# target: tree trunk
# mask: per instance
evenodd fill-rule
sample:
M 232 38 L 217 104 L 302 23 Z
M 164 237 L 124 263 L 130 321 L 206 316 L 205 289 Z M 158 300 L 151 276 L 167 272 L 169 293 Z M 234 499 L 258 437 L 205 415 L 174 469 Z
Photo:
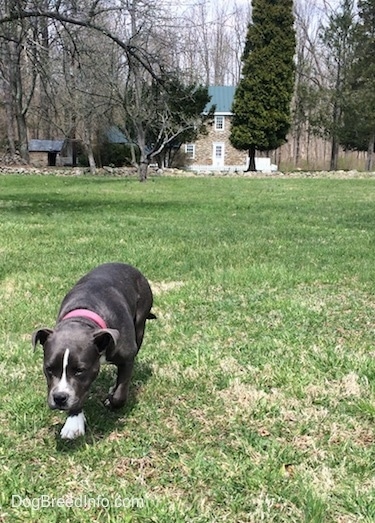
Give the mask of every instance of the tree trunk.
M 248 168 L 247 166 L 246 172 L 252 171 L 256 171 L 255 160 L 255 155 L 256 149 L 255 151 L 255 146 L 251 146 L 248 151 L 249 159 Z
M 77 141 L 75 135 L 75 129 L 72 135 L 72 166 L 75 167 L 77 166 Z
M 52 130 L 51 105 L 50 101 L 53 97 L 49 85 L 52 76 L 50 69 L 50 44 L 48 20 L 49 19 L 41 17 L 40 20 L 40 35 L 41 39 L 40 60 L 42 67 L 43 73 L 39 73 L 40 89 L 40 107 L 42 114 L 42 137 L 46 139 L 52 139 Z M 45 9 L 48 9 L 48 1 L 43 1 Z
M 299 166 L 301 154 L 301 129 L 299 124 L 296 129 L 295 140 L 294 160 L 295 166 Z
M 93 146 L 92 143 L 92 139 L 91 122 L 86 121 L 88 122 L 85 122 L 84 139 L 84 145 L 87 155 L 89 164 L 90 172 L 91 174 L 95 174 L 96 170 L 96 164 L 94 156 Z
M 17 114 L 17 125 L 18 129 L 19 147 L 19 152 L 21 157 L 25 162 L 29 163 L 29 153 L 28 148 L 27 129 L 26 120 L 23 113 L 20 114 Z
M 96 164 L 91 143 L 90 143 L 87 148 L 89 165 L 91 174 L 95 174 L 96 172 Z
M 5 97 L 6 101 L 5 104 L 6 115 L 7 133 L 9 152 L 13 159 L 16 155 L 16 145 L 15 140 L 14 123 L 13 125 L 14 119 L 13 106 L 11 98 L 11 93 L 10 95 L 9 90 L 6 85 L 5 92 Z
M 11 84 L 14 91 L 14 108 L 17 126 L 19 147 L 19 152 L 22 159 L 28 163 L 29 162 L 28 139 L 27 133 L 26 112 L 23 107 L 23 96 L 24 94 L 23 89 L 21 68 L 20 61 L 20 54 L 18 46 L 15 43 L 12 56 L 18 59 L 13 65 L 11 73 Z
M 339 142 L 337 134 L 338 134 L 338 130 L 341 119 L 341 110 L 338 97 L 341 89 L 341 64 L 340 58 L 338 62 L 334 99 L 332 119 L 333 125 L 332 136 L 331 145 L 332 143 L 331 151 L 330 166 L 330 170 L 333 171 L 337 170 L 338 166 Z M 341 57 L 341 53 L 339 50 L 339 58 Z
M 145 131 L 140 124 L 137 129 L 137 143 L 139 147 L 140 157 L 138 166 L 139 182 L 143 182 L 147 180 L 147 175 L 149 163 L 149 159 L 147 153 L 146 139 L 145 135 Z
M 372 171 L 373 169 L 373 162 L 375 143 L 375 132 L 373 132 L 369 139 L 367 155 L 366 168 L 367 171 Z
M 336 135 L 333 135 L 331 145 L 330 169 L 330 171 L 336 171 L 338 167 L 338 163 L 339 145 Z
M 146 160 L 144 160 L 140 162 L 138 169 L 139 174 L 139 178 L 140 182 L 145 182 L 147 179 L 148 165 L 148 161 Z

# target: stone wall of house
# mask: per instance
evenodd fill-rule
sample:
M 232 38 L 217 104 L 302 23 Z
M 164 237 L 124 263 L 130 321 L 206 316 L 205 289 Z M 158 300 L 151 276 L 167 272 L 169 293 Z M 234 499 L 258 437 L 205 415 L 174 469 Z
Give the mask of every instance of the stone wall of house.
M 195 143 L 195 158 L 192 164 L 212 166 L 213 162 L 213 143 L 224 143 L 224 166 L 233 166 L 246 165 L 246 161 L 247 155 L 245 151 L 239 151 L 234 148 L 229 141 L 230 129 L 230 117 L 226 116 L 224 120 L 224 130 L 215 130 L 215 123 L 207 127 L 208 133 L 207 135 L 200 136 L 199 138 Z
M 29 154 L 30 160 L 30 164 L 34 167 L 47 167 L 48 165 L 48 153 L 46 152 L 30 152 Z

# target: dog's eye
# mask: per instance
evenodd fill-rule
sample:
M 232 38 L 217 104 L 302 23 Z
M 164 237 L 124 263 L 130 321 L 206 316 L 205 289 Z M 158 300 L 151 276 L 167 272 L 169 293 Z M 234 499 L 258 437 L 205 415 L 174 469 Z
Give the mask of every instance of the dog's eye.
M 46 367 L 45 369 L 45 373 L 50 377 L 52 377 L 53 373 L 53 371 L 51 367 Z
M 77 368 L 76 370 L 75 368 L 74 375 L 76 376 L 80 376 L 85 373 L 86 369 L 82 368 Z

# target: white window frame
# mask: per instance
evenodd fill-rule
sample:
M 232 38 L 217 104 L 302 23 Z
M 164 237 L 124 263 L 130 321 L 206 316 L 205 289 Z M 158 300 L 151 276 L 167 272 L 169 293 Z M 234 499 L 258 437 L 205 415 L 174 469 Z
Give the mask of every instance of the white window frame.
M 222 115 L 216 115 L 215 118 L 215 131 L 224 131 L 225 129 L 225 117 Z
M 190 144 L 185 144 L 185 153 L 189 159 L 190 159 L 194 160 L 196 156 L 196 145 L 192 143 L 188 143 Z M 190 152 L 189 150 L 190 148 Z

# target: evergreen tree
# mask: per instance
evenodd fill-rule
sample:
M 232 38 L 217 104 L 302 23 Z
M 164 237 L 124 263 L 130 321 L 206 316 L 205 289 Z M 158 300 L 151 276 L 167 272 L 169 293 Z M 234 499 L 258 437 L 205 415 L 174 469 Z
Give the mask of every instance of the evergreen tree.
M 359 20 L 355 34 L 355 48 L 354 57 L 348 81 L 346 101 L 343 113 L 343 126 L 341 132 L 341 144 L 348 149 L 367 150 L 367 170 L 372 170 L 375 147 L 375 0 L 358 0 L 358 7 Z
M 294 68 L 295 38 L 293 10 L 293 0 L 253 0 L 253 12 L 252 21 L 249 25 L 242 60 L 242 77 L 236 89 L 233 105 L 233 119 L 230 140 L 233 146 L 240 150 L 248 150 L 249 158 L 248 170 L 255 170 L 255 149 L 263 151 L 276 149 L 286 141 L 286 135 L 290 126 L 290 107 L 294 86 Z

